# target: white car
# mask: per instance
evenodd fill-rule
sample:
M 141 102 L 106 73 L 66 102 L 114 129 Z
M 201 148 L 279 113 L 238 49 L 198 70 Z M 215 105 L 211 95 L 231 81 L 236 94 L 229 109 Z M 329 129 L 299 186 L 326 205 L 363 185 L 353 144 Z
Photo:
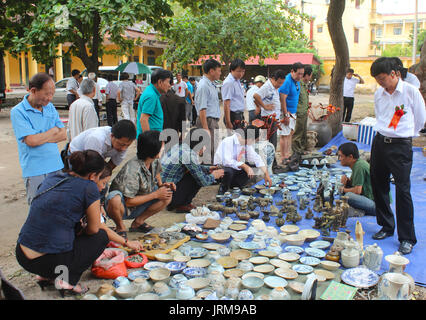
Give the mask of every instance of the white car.
M 59 107 L 63 106 L 68 107 L 67 96 L 66 87 L 68 80 L 72 77 L 68 77 L 61 80 L 60 80 L 55 83 L 55 93 L 53 98 L 52 103 L 55 107 Z M 101 92 L 102 96 L 102 103 L 104 106 L 106 102 L 105 87 L 107 85 L 108 81 L 103 78 L 98 78 L 97 80 L 100 87 Z M 86 78 L 88 77 L 83 77 Z

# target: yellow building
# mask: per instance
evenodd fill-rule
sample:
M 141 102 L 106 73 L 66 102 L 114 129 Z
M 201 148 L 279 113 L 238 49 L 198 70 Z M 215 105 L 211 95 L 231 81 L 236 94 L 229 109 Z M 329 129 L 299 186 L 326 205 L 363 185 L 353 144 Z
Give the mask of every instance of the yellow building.
M 156 39 L 156 33 L 145 34 L 133 29 L 129 28 L 126 32 L 125 36 L 133 39 L 142 38 L 142 45 L 135 47 L 131 55 L 125 56 L 119 56 L 108 54 L 99 58 L 103 66 L 116 66 L 124 62 L 131 61 L 135 61 L 143 63 L 147 65 L 156 65 L 156 61 L 157 57 L 163 54 L 163 51 L 167 44 Z M 26 52 L 21 52 L 17 58 L 6 52 L 4 57 L 6 90 L 10 90 L 12 86 L 28 86 L 29 79 L 38 72 L 48 72 L 50 66 L 38 63 L 33 59 L 30 51 Z M 55 81 L 58 81 L 66 77 L 70 76 L 73 69 L 77 69 L 82 71 L 86 68 L 80 58 L 73 56 L 69 59 L 60 57 L 51 62 L 55 73 Z M 71 43 L 65 43 L 57 47 L 57 52 L 67 52 Z M 104 43 L 107 51 L 118 48 L 106 38 Z M 166 67 L 164 63 L 161 66 Z
M 342 19 L 349 50 L 350 66 L 365 79 L 365 84 L 357 86 L 357 92 L 374 92 L 377 86 L 375 79 L 370 76 L 370 67 L 373 61 L 381 55 L 386 46 L 398 44 L 409 46 L 409 36 L 413 29 L 414 23 L 414 14 L 381 14 L 376 11 L 377 0 L 346 0 L 345 10 Z M 304 32 L 313 42 L 314 47 L 318 50 L 318 54 L 323 61 L 325 74 L 320 79 L 320 85 L 329 85 L 331 71 L 335 63 L 335 55 L 327 24 L 327 16 L 330 0 L 289 0 L 287 4 L 312 17 L 311 22 L 304 22 Z M 426 13 L 418 13 L 418 29 L 426 29 Z M 400 57 L 406 67 L 412 65 L 411 50 L 406 51 L 410 53 L 405 57 Z

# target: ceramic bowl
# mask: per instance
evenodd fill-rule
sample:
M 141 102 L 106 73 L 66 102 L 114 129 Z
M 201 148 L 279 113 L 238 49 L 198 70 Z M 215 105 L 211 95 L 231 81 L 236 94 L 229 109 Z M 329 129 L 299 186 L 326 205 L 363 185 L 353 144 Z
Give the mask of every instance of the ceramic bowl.
M 167 280 L 170 276 L 171 275 L 171 271 L 169 269 L 165 268 L 157 268 L 155 269 L 150 271 L 150 277 L 154 282 L 159 281 L 163 281 Z
M 237 266 L 238 262 L 238 260 L 230 256 L 225 256 L 218 259 L 217 260 L 218 263 L 226 269 L 229 268 L 233 268 Z
M 337 262 L 332 261 L 328 260 L 324 260 L 320 262 L 321 267 L 322 267 L 327 270 L 332 271 L 333 271 L 337 270 L 340 266 L 341 265 Z
M 262 288 L 264 284 L 264 280 L 259 278 L 260 277 L 252 276 L 249 277 L 247 277 L 241 281 L 244 288 L 251 290 L 252 292 L 256 292 L 261 288 Z
M 274 288 L 280 287 L 284 288 L 287 286 L 288 282 L 284 279 L 282 277 L 274 276 L 269 276 L 264 279 L 265 284 L 268 286 L 268 287 L 273 289 Z
M 251 263 L 256 265 L 263 264 L 269 262 L 269 258 L 268 257 L 260 256 L 256 256 L 251 258 L 250 257 L 249 262 L 251 262 Z
M 297 234 L 290 234 L 285 237 L 286 243 L 292 246 L 299 246 L 303 245 L 304 241 L 305 241 L 305 237 L 303 235 Z
M 242 249 L 238 249 L 233 251 L 230 253 L 230 256 L 238 260 L 244 260 L 249 259 L 252 255 L 252 253 L 250 251 Z
M 87 294 L 85 294 L 82 298 L 82 300 L 99 300 L 97 296 L 95 294 L 89 293 Z
M 149 279 L 149 271 L 147 270 L 134 270 L 136 271 L 129 272 L 127 278 L 132 281 L 133 281 L 138 278 L 147 279 Z
M 261 184 L 256 185 L 254 186 L 258 191 L 266 188 L 266 186 Z
M 137 278 L 136 280 L 135 278 L 134 284 L 138 289 L 138 294 L 143 293 L 145 293 L 151 291 L 152 287 L 152 286 L 148 280 L 147 279 Z
M 161 281 L 157 282 L 153 285 L 153 292 L 159 295 L 161 297 L 159 298 L 164 298 L 169 297 L 172 293 L 171 289 L 170 288 L 165 282 Z
M 281 253 L 278 257 L 280 259 L 289 262 L 293 262 L 299 260 L 300 256 L 300 255 L 294 252 L 283 252 L 285 253 Z
M 226 232 L 222 232 L 218 233 L 215 233 L 211 235 L 211 238 L 217 242 L 222 243 L 228 241 L 230 237 L 230 233 Z
M 220 265 L 220 264 L 216 262 L 212 262 L 209 266 L 207 270 L 208 273 L 213 273 L 211 272 L 216 271 L 222 273 L 226 270 Z
M 241 279 L 245 279 L 245 278 L 253 276 L 261 278 L 263 280 L 265 277 L 265 275 L 261 273 L 257 272 L 247 272 L 242 275 Z
M 168 263 L 164 266 L 169 270 L 170 270 L 171 274 L 176 274 L 182 272 L 182 270 L 186 268 L 186 263 L 184 262 L 173 261 Z
M 135 297 L 138 293 L 138 287 L 132 283 L 130 284 L 124 285 L 119 287 L 115 289 L 116 292 L 119 297 L 125 299 Z
M 149 262 L 144 265 L 144 269 L 150 271 L 158 268 L 162 268 L 164 267 L 166 263 L 158 261 L 153 261 Z
M 254 267 L 252 263 L 246 260 L 243 260 L 242 262 L 241 260 L 237 266 L 237 268 L 243 270 L 244 272 L 248 272 L 253 270 Z
M 228 269 L 223 273 L 225 277 L 230 278 L 241 278 L 244 273 L 244 271 L 240 269 L 236 268 L 231 268 L 233 269 Z
M 307 256 L 300 258 L 300 262 L 303 264 L 314 267 L 320 264 L 320 259 L 310 256 Z
M 298 273 L 294 270 L 286 268 L 277 268 L 279 269 L 275 269 L 274 272 L 276 275 L 285 279 L 294 279 L 298 277 Z
M 243 188 L 242 190 L 242 194 L 245 195 L 249 195 L 249 196 L 254 194 L 255 192 L 256 194 L 256 189 L 254 188 Z
M 301 294 L 303 292 L 304 288 L 304 283 L 297 281 L 290 281 L 288 285 L 293 291 L 299 294 Z
M 288 235 L 291 234 L 297 233 L 298 232 L 300 228 L 298 226 L 294 225 L 285 225 L 280 227 L 280 230 Z
M 269 264 L 260 264 L 262 265 L 258 265 L 253 268 L 253 271 L 258 272 L 265 274 L 268 274 L 274 271 L 275 267 L 273 265 Z
M 277 256 L 279 254 L 275 251 L 269 250 L 262 250 L 257 253 L 261 256 L 263 256 L 269 258 L 273 258 Z
M 158 300 L 160 299 L 159 295 L 158 295 L 154 293 L 143 293 L 138 295 L 133 299 L 136 300 Z
M 128 278 L 126 277 L 120 276 L 118 277 L 114 280 L 112 284 L 114 287 L 115 288 L 119 288 L 117 287 L 125 285 L 130 284 L 130 282 Z
M 174 261 L 179 262 L 183 262 L 185 263 L 191 260 L 191 257 L 183 255 L 177 255 L 175 256 L 174 257 Z
M 197 277 L 204 277 L 207 273 L 207 272 L 205 268 L 192 267 L 188 267 L 183 270 L 183 274 L 189 279 Z
M 176 275 L 172 276 L 169 282 L 169 286 L 172 288 L 176 289 L 177 288 L 181 285 L 185 284 L 185 283 L 188 279 L 183 274 L 179 273 L 180 274 L 174 274 Z
M 155 254 L 156 261 L 157 260 L 161 262 L 168 262 L 173 261 L 173 257 L 171 255 L 162 253 L 159 253 Z
M 268 262 L 277 268 L 290 268 L 291 266 L 291 264 L 283 260 L 279 259 L 272 259 Z
M 187 262 L 187 267 L 198 267 L 203 268 L 208 267 L 211 263 L 212 262 L 208 259 L 202 258 L 204 259 L 194 259 Z
M 197 277 L 195 278 L 189 279 L 185 284 L 190 287 L 194 289 L 194 290 L 198 290 L 202 289 L 206 287 L 210 284 L 210 280 L 209 278 L 201 277 Z
M 176 292 L 176 298 L 180 300 L 187 300 L 192 299 L 195 295 L 195 290 L 191 287 L 187 285 L 183 285 L 179 287 Z
M 325 270 L 319 269 L 314 271 L 314 273 L 318 276 L 326 277 L 324 278 L 327 280 L 331 280 L 335 278 L 335 274 L 333 272 Z
M 292 268 L 293 270 L 300 274 L 308 274 L 314 271 L 314 268 L 308 265 L 298 264 L 296 264 L 292 266 Z

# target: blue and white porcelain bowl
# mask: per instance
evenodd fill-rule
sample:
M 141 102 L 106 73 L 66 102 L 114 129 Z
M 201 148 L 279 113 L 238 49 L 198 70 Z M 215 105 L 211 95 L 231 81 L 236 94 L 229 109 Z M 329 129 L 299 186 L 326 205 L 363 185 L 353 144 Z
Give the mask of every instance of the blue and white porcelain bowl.
M 168 263 L 165 266 L 165 268 L 169 269 L 173 275 L 174 274 L 179 273 L 186 268 L 186 263 L 184 262 L 173 261 Z
M 149 279 L 149 271 L 147 270 L 137 270 L 130 272 L 128 275 L 128 279 L 132 281 L 133 281 L 137 278 Z
M 188 278 L 203 277 L 207 274 L 207 270 L 205 268 L 195 267 L 188 267 L 183 270 L 183 274 Z
M 238 300 L 254 300 L 254 296 L 252 292 L 251 291 L 247 289 L 242 289 L 244 290 L 241 290 L 238 296 Z
M 128 278 L 126 277 L 120 276 L 118 277 L 114 280 L 112 285 L 116 288 L 120 287 L 121 286 L 130 284 L 130 282 Z

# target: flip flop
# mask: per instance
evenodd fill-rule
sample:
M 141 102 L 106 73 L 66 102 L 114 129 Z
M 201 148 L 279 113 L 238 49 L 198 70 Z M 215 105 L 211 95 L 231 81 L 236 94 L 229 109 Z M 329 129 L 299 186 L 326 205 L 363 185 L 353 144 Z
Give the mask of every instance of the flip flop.
M 129 228 L 129 232 L 139 232 L 146 233 L 152 230 L 153 228 L 154 227 L 147 225 L 149 224 L 144 223 L 143 224 L 137 227 L 133 228 Z
M 116 233 L 126 239 L 129 238 L 127 236 L 127 232 L 125 231 L 119 231 L 117 232 L 116 230 Z

